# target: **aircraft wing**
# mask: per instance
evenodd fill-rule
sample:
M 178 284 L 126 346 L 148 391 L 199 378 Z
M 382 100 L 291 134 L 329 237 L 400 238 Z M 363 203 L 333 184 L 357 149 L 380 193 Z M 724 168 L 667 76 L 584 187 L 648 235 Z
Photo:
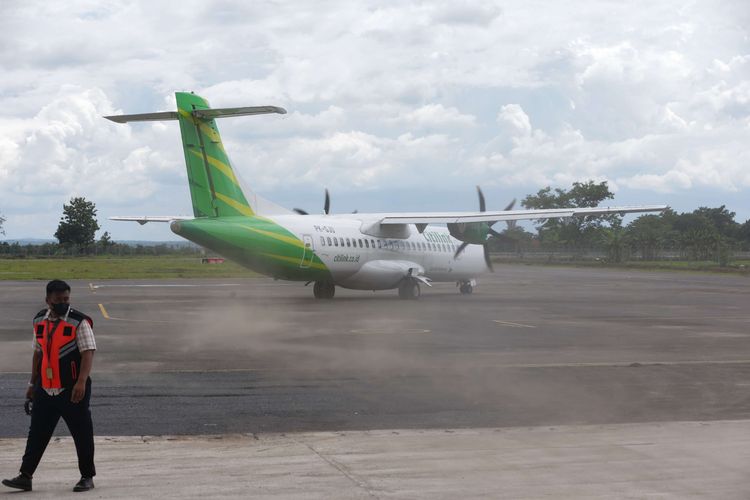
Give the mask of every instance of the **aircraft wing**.
M 143 225 L 149 222 L 156 222 L 167 223 L 178 220 L 188 220 L 193 219 L 193 217 L 187 216 L 116 216 L 112 217 L 109 217 L 109 220 L 118 221 L 133 221 L 137 222 L 142 225 Z
M 548 219 L 616 214 L 654 212 L 660 212 L 666 209 L 667 205 L 644 205 L 638 206 L 601 207 L 585 208 L 534 209 L 522 210 L 471 212 L 438 212 L 385 214 L 379 223 L 383 225 L 414 224 L 461 223 L 490 222 L 542 219 Z

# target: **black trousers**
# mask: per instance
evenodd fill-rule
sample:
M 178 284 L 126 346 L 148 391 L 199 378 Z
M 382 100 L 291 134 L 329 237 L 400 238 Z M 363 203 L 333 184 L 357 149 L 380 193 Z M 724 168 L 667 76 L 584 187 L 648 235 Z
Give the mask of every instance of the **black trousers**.
M 25 453 L 23 457 L 20 471 L 32 477 L 38 465 L 60 418 L 64 420 L 73 438 L 77 453 L 79 469 L 82 477 L 95 477 L 93 427 L 89 405 L 91 393 L 91 379 L 89 378 L 86 385 L 86 392 L 84 397 L 78 404 L 70 401 L 72 389 L 67 389 L 57 396 L 50 396 L 41 387 L 37 387 L 35 391 L 32 415 Z

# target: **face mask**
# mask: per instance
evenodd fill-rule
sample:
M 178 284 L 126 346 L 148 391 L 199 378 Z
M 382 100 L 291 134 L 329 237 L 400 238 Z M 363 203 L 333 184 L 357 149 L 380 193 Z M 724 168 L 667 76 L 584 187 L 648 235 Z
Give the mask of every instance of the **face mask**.
M 57 315 L 61 317 L 65 316 L 65 314 L 67 314 L 69 308 L 69 304 L 63 303 L 59 303 L 55 304 L 52 304 L 52 309 L 55 313 Z

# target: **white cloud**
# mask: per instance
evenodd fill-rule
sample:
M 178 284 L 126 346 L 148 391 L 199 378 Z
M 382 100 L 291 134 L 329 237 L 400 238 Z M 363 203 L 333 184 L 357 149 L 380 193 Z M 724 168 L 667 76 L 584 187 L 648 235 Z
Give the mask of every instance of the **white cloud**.
M 446 107 L 439 103 L 437 104 L 428 104 L 414 110 L 405 113 L 397 120 L 405 124 L 417 127 L 433 129 L 436 128 L 454 128 L 471 127 L 476 125 L 476 118 L 468 114 L 463 114 L 454 107 Z
M 269 198 L 283 190 L 292 197 L 327 186 L 357 192 L 408 186 L 415 200 L 431 201 L 433 190 L 467 190 L 476 183 L 532 192 L 548 184 L 564 186 L 575 180 L 606 179 L 645 202 L 668 201 L 663 193 L 737 193 L 750 187 L 747 146 L 750 140 L 750 57 L 747 44 L 750 16 L 745 2 L 581 2 L 539 5 L 527 2 L 402 2 L 244 3 L 185 0 L 179 10 L 151 2 L 97 3 L 81 0 L 58 6 L 44 2 L 10 2 L 0 20 L 0 63 L 5 73 L 0 85 L 0 201 L 9 237 L 38 235 L 56 224 L 58 208 L 74 193 L 96 201 L 101 213 L 184 213 L 190 209 L 178 129 L 174 123 L 124 126 L 101 120 L 101 114 L 172 109 L 175 90 L 193 90 L 207 96 L 214 106 L 275 104 L 286 107 L 290 114 L 223 121 L 219 124 L 231 156 L 247 183 Z M 144 228 L 117 225 L 110 233 L 136 237 Z M 750 207 L 731 207 L 741 216 L 750 217 Z M 392 199 L 380 203 L 398 210 Z
M 501 126 L 501 130 L 513 137 L 527 137 L 531 135 L 532 130 L 529 118 L 519 104 L 507 104 L 502 107 L 497 117 L 497 121 Z

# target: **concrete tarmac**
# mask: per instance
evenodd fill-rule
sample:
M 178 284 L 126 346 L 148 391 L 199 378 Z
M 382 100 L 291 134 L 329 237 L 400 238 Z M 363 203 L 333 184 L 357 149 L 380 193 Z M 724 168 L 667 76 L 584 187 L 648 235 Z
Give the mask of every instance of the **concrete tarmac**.
M 394 292 L 338 291 L 334 301 L 314 301 L 310 287 L 264 279 L 82 282 L 73 281 L 73 303 L 94 318 L 97 338 L 92 406 L 97 434 L 105 449 L 125 436 L 251 434 L 259 437 L 347 431 L 346 436 L 397 430 L 424 436 L 450 429 L 461 435 L 472 430 L 539 426 L 534 433 L 553 426 L 574 442 L 586 428 L 606 433 L 624 423 L 634 432 L 669 428 L 707 464 L 718 464 L 715 454 L 701 443 L 694 428 L 673 422 L 711 422 L 745 444 L 744 423 L 750 416 L 750 281 L 738 276 L 502 265 L 482 279 L 473 296 L 461 296 L 451 284 L 424 289 L 420 301 L 400 301 Z M 0 414 L 2 443 L 17 450 L 29 423 L 21 408 L 31 356 L 30 318 L 42 305 L 44 282 L 5 282 L 0 290 L 0 305 L 5 321 L 0 327 Z M 540 444 L 538 464 L 566 452 Z M 392 496 L 386 488 L 375 496 L 410 498 L 409 490 Z M 543 498 L 542 490 L 532 489 L 529 494 L 506 498 Z M 521 470 L 509 462 L 498 466 L 510 475 Z M 214 440 L 196 437 L 196 451 Z M 381 454 L 383 468 L 399 457 Z M 651 477 L 645 461 L 632 466 Z M 592 465 L 602 459 L 585 451 Z M 436 446 L 430 438 L 416 448 Z M 626 479 L 619 491 L 632 493 Z M 620 445 L 614 429 L 610 446 Z M 699 487 L 695 496 L 709 498 Z M 735 462 L 746 464 L 747 453 Z M 57 435 L 68 435 L 63 424 Z M 739 485 L 750 491 L 750 480 Z M 351 443 L 340 441 L 344 451 Z
M 160 437 L 98 437 L 96 489 L 85 494 L 87 498 L 159 498 L 424 499 L 487 498 L 508 499 L 683 499 L 696 498 L 739 500 L 748 498 L 750 455 L 750 421 L 700 422 L 487 429 L 358 431 L 248 435 Z M 34 480 L 33 498 L 80 498 L 81 494 L 70 492 L 77 478 L 72 439 L 64 437 L 51 444 Z M 13 470 L 25 443 L 20 439 L 0 439 L 0 469 Z

